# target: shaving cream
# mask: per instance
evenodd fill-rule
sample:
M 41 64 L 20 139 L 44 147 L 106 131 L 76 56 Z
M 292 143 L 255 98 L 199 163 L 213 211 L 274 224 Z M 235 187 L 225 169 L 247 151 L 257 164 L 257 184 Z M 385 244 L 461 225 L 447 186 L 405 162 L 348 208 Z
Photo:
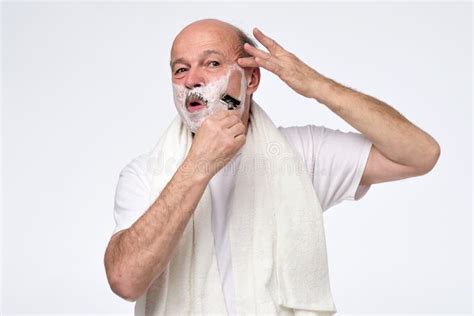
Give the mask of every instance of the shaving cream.
M 243 68 L 234 63 L 227 72 L 226 74 L 210 82 L 204 86 L 196 87 L 192 89 L 188 89 L 183 85 L 173 84 L 174 103 L 181 118 L 192 133 L 196 133 L 206 118 L 219 111 L 228 110 L 227 105 L 221 101 L 222 96 L 226 94 L 230 78 L 232 71 L 239 71 L 241 74 L 240 93 L 239 97 L 240 105 L 237 109 L 231 111 L 238 111 L 241 118 L 245 110 L 245 101 L 247 82 Z M 187 97 L 191 94 L 199 95 L 207 103 L 205 107 L 199 110 L 192 112 L 188 112 L 186 105 Z

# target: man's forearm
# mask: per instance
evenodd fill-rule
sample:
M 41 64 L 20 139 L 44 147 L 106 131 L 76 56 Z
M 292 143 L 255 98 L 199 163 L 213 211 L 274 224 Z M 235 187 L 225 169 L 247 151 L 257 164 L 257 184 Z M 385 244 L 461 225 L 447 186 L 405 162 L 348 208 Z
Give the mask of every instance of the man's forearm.
M 422 170 L 429 167 L 439 151 L 439 145 L 431 136 L 410 122 L 396 110 L 387 104 L 370 96 L 344 86 L 326 77 L 320 75 L 315 82 L 314 89 L 315 93 L 313 97 L 319 102 L 323 104 L 363 134 L 388 158 L 400 164 L 416 167 Z
M 185 160 L 156 200 L 149 208 L 131 227 L 127 229 L 108 245 L 104 259 L 107 273 L 112 290 L 120 296 L 130 301 L 134 301 L 146 291 L 154 279 L 162 273 L 169 261 L 176 246 L 210 179 L 195 172 L 195 163 L 189 160 Z

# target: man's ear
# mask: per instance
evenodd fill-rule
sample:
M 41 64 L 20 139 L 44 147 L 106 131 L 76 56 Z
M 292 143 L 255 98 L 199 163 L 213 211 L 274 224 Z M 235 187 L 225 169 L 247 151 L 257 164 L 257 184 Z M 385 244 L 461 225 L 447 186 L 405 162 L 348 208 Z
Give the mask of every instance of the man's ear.
M 247 90 L 247 94 L 249 95 L 255 92 L 257 89 L 259 85 L 260 79 L 260 69 L 259 67 L 255 67 L 250 69 L 251 72 L 250 77 L 248 83 Z

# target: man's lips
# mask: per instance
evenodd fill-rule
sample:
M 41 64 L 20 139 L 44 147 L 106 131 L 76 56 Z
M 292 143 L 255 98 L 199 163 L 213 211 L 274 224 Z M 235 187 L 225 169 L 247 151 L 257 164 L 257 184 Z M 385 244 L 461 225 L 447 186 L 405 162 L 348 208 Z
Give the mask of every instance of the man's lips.
M 193 112 L 198 111 L 202 109 L 207 108 L 205 107 L 207 106 L 200 102 L 191 102 L 191 103 L 187 105 L 187 109 L 189 112 Z
M 207 107 L 207 103 L 204 98 L 200 95 L 192 93 L 186 99 L 186 109 L 190 112 L 194 112 L 198 111 Z

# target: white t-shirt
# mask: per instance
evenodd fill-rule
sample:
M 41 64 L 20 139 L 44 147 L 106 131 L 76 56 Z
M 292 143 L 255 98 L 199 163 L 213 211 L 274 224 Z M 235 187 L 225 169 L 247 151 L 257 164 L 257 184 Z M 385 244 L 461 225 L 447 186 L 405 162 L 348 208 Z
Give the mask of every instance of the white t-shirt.
M 297 152 L 302 156 L 323 210 L 324 211 L 344 200 L 358 200 L 364 196 L 369 189 L 371 185 L 359 185 L 367 162 L 372 143 L 363 134 L 352 132 L 344 132 L 316 125 L 277 127 Z M 226 228 L 228 199 L 235 180 L 234 175 L 240 161 L 240 152 L 222 169 L 211 179 L 210 184 L 212 207 L 212 229 L 214 237 L 216 257 L 224 295 L 229 315 L 235 315 L 234 294 L 234 288 L 232 276 L 232 259 L 230 255 L 228 232 Z M 137 157 L 130 162 L 121 170 L 115 194 L 114 217 L 116 225 L 113 234 L 132 225 L 150 206 L 149 197 L 151 186 L 151 174 L 147 169 L 151 151 Z

